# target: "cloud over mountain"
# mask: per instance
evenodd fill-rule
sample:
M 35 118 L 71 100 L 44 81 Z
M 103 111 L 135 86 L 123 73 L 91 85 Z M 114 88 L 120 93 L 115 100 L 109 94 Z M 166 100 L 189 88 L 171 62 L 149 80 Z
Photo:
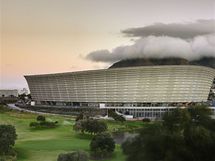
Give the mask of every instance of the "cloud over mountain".
M 155 36 L 150 36 L 143 38 L 139 39 L 132 45 L 124 46 L 120 46 L 115 48 L 111 51 L 105 50 L 100 50 L 92 52 L 87 55 L 87 59 L 98 62 L 115 62 L 123 59 L 138 58 L 158 58 L 175 57 L 179 57 L 184 58 L 189 60 L 193 60 L 198 59 L 202 57 L 207 56 L 215 57 L 215 34 L 211 34 L 209 35 L 197 36 L 195 37 L 191 40 L 185 40 L 180 38 L 176 38 L 167 36 L 161 36 L 157 37 Z
M 88 54 L 86 58 L 93 61 L 100 62 L 115 62 L 123 59 L 140 58 L 156 58 L 177 57 L 186 58 L 184 59 L 193 60 L 198 59 L 202 57 L 207 56 L 215 57 L 215 20 L 199 20 L 189 24 L 161 24 L 161 23 L 148 26 L 142 28 L 130 29 L 121 32 L 129 36 L 134 36 L 142 37 L 137 40 L 131 45 L 123 46 L 119 46 L 115 48 L 111 51 L 107 50 L 100 50 L 94 51 Z

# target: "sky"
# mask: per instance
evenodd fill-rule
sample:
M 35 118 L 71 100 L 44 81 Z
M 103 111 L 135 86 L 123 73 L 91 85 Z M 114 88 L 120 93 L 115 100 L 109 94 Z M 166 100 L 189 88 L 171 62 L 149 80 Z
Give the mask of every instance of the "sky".
M 196 59 L 202 56 L 215 56 L 215 0 L 121 0 L 0 0 L 0 89 L 20 89 L 28 87 L 23 75 L 34 74 L 53 73 L 107 68 L 113 63 L 121 59 L 137 57 L 162 57 L 175 55 L 189 59 Z

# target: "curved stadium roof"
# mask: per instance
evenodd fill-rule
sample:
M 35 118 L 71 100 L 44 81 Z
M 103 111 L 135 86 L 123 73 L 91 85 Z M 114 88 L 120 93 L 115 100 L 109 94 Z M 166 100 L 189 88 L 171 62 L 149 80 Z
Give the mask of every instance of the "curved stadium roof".
M 133 67 L 109 69 L 74 72 L 50 74 L 25 76 L 33 99 L 37 101 L 47 101 L 70 102 L 128 102 L 199 102 L 203 102 L 207 101 L 210 89 L 215 76 L 215 69 L 200 66 L 184 65 L 176 66 L 178 65 L 170 65 L 168 66 L 151 66 Z

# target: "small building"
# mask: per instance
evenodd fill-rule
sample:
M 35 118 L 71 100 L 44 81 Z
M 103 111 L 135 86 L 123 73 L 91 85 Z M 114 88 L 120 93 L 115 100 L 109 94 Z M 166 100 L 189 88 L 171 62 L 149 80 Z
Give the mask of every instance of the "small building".
M 0 89 L 0 97 L 18 97 L 18 90 L 16 89 Z

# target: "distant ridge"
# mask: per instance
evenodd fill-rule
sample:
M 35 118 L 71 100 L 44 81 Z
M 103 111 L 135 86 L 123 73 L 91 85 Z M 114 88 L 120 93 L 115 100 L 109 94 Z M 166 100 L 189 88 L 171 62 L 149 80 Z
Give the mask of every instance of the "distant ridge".
M 175 58 L 171 57 L 173 58 L 164 58 L 160 59 L 154 58 L 141 58 L 131 59 L 121 60 L 115 63 L 108 68 L 116 68 L 129 67 L 142 66 L 146 66 L 163 65 L 197 65 L 204 66 L 208 67 L 215 68 L 215 58 L 213 57 L 203 57 L 198 60 L 190 61 L 187 60 L 182 58 Z
M 198 60 L 192 61 L 189 63 L 192 65 L 200 65 L 209 67 L 214 68 L 215 68 L 215 58 L 213 57 L 204 57 Z

